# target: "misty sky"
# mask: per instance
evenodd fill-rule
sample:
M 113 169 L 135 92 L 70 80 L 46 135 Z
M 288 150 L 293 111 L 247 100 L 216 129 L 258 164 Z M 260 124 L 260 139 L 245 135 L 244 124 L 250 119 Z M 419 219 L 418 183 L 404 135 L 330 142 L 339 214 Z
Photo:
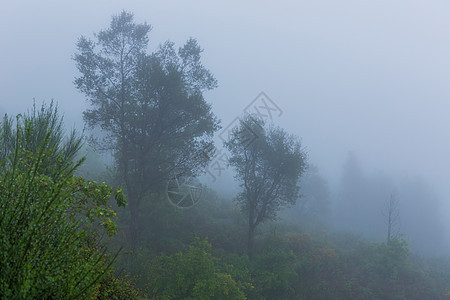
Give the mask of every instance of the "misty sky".
M 321 173 L 334 185 L 337 181 L 349 150 L 356 154 L 366 170 L 382 170 L 394 177 L 421 177 L 434 188 L 445 206 L 446 217 L 450 215 L 450 40 L 450 1 L 387 0 L 367 1 L 362 0 L 258 1 L 128 1 L 15 1 L 1 0 L 0 5 L 0 113 L 16 114 L 30 108 L 34 97 L 38 103 L 55 99 L 66 116 L 67 125 L 82 127 L 81 113 L 86 107 L 84 96 L 75 89 L 73 81 L 78 74 L 72 57 L 77 39 L 82 35 L 92 37 L 93 33 L 108 27 L 112 16 L 124 9 L 134 13 L 136 22 L 147 21 L 153 28 L 150 34 L 150 51 L 169 38 L 179 46 L 192 35 L 204 49 L 203 62 L 219 80 L 219 88 L 205 95 L 224 126 L 242 114 L 243 109 L 263 90 L 283 111 L 282 116 L 274 118 L 275 123 L 300 136 L 309 154 L 310 161 L 319 167 Z

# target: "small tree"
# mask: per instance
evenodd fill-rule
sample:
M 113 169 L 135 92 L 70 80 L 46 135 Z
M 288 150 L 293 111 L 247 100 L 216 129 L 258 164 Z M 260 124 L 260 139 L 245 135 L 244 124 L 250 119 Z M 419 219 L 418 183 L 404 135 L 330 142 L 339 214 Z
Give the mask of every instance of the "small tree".
M 248 254 L 252 257 L 255 232 L 256 227 L 262 222 L 275 219 L 278 212 L 282 206 L 294 204 L 298 196 L 299 189 L 298 182 L 306 166 L 306 156 L 302 149 L 298 139 L 279 128 L 271 127 L 266 129 L 263 121 L 252 116 L 246 116 L 237 128 L 233 130 L 229 141 L 224 144 L 231 153 L 229 163 L 236 171 L 235 178 L 241 182 L 242 191 L 236 199 L 241 208 L 248 215 Z

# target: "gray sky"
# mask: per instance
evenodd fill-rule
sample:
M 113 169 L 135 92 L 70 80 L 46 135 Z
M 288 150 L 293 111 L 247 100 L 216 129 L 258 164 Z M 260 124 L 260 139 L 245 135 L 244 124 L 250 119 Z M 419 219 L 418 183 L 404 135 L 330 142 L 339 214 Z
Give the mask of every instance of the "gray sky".
M 93 33 L 108 27 L 112 15 L 124 9 L 133 12 L 137 22 L 146 21 L 154 27 L 150 35 L 150 49 L 169 38 L 180 46 L 190 36 L 197 38 L 204 50 L 203 61 L 218 79 L 220 87 L 206 95 L 225 127 L 263 90 L 284 112 L 273 121 L 301 137 L 311 160 L 334 185 L 337 180 L 348 151 L 353 151 L 368 170 L 383 170 L 395 176 L 421 176 L 436 190 L 445 205 L 444 214 L 450 216 L 450 100 L 450 1 L 384 0 L 245 1 L 47 1 L 18 1 L 1 0 L 0 5 L 0 112 L 18 113 L 30 108 L 33 97 L 38 101 L 56 99 L 65 115 L 68 125 L 82 126 L 81 113 L 86 107 L 83 95 L 77 92 L 73 84 L 77 72 L 72 58 L 78 36 L 85 35 L 91 38 Z

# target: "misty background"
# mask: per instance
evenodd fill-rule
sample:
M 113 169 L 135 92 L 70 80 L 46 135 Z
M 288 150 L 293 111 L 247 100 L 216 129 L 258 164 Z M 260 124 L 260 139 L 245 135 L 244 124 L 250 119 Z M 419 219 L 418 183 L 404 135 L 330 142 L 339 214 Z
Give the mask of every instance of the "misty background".
M 154 49 L 168 39 L 180 46 L 192 35 L 204 49 L 202 60 L 219 81 L 219 88 L 204 94 L 224 127 L 243 114 L 243 110 L 263 90 L 284 113 L 274 117 L 272 122 L 301 137 L 311 162 L 327 182 L 332 203 L 336 203 L 345 195 L 346 199 L 376 198 L 381 204 L 387 199 L 392 188 L 397 189 L 400 199 L 401 231 L 407 233 L 409 227 L 428 239 L 419 238 L 411 241 L 418 251 L 427 252 L 427 248 L 449 249 L 450 217 L 450 117 L 450 84 L 450 3 L 445 1 L 327 1 L 245 1 L 230 1 L 219 3 L 208 1 L 82 1 L 72 2 L 50 1 L 1 1 L 0 31 L 1 41 L 0 70 L 0 113 L 14 115 L 30 108 L 35 97 L 37 104 L 54 99 L 64 114 L 66 126 L 83 128 L 82 113 L 87 107 L 84 97 L 73 85 L 74 77 L 78 74 L 72 57 L 75 52 L 77 39 L 82 35 L 90 36 L 93 32 L 109 23 L 112 16 L 124 9 L 134 13 L 136 22 L 148 22 L 153 28 L 150 34 L 150 48 Z M 374 216 L 367 226 L 383 221 L 379 205 L 360 207 L 362 217 L 370 213 Z M 232 182 L 231 169 L 224 171 L 212 185 L 224 192 Z M 348 222 L 343 227 L 353 227 L 359 221 L 351 219 L 356 213 L 342 208 Z M 354 195 L 346 195 L 347 185 L 354 188 Z

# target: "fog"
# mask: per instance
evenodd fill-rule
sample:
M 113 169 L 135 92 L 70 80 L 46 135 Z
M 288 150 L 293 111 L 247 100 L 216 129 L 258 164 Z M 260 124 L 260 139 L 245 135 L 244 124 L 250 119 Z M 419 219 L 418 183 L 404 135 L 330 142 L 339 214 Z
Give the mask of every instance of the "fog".
M 370 181 L 379 174 L 399 191 L 403 217 L 402 230 L 407 232 L 407 227 L 435 228 L 440 232 L 423 230 L 425 236 L 435 233 L 443 245 L 432 245 L 446 250 L 450 245 L 445 239 L 450 234 L 450 134 L 450 100 L 450 18 L 450 3 L 446 1 L 387 0 L 373 1 L 230 1 L 219 3 L 208 1 L 5 1 L 0 4 L 0 30 L 1 42 L 0 69 L 0 113 L 16 114 L 30 109 L 34 97 L 37 102 L 55 100 L 65 115 L 66 125 L 83 128 L 82 113 L 87 107 L 84 96 L 76 90 L 72 82 L 78 74 L 73 60 L 77 39 L 82 35 L 89 36 L 108 25 L 112 16 L 124 9 L 134 13 L 136 22 L 147 22 L 152 25 L 150 49 L 169 39 L 180 46 L 192 35 L 204 49 L 202 61 L 218 79 L 219 87 L 207 93 L 206 98 L 221 121 L 222 128 L 226 128 L 263 91 L 281 110 L 270 120 L 300 137 L 308 153 L 310 163 L 316 166 L 329 185 L 332 201 L 336 202 L 342 192 L 343 171 L 350 152 L 357 158 L 365 180 Z M 220 190 L 228 190 L 232 180 L 231 170 L 224 170 L 211 185 Z M 408 201 L 420 202 L 416 210 L 408 209 Z M 418 240 L 418 245 L 436 240 Z M 432 219 L 420 216 L 427 211 Z

